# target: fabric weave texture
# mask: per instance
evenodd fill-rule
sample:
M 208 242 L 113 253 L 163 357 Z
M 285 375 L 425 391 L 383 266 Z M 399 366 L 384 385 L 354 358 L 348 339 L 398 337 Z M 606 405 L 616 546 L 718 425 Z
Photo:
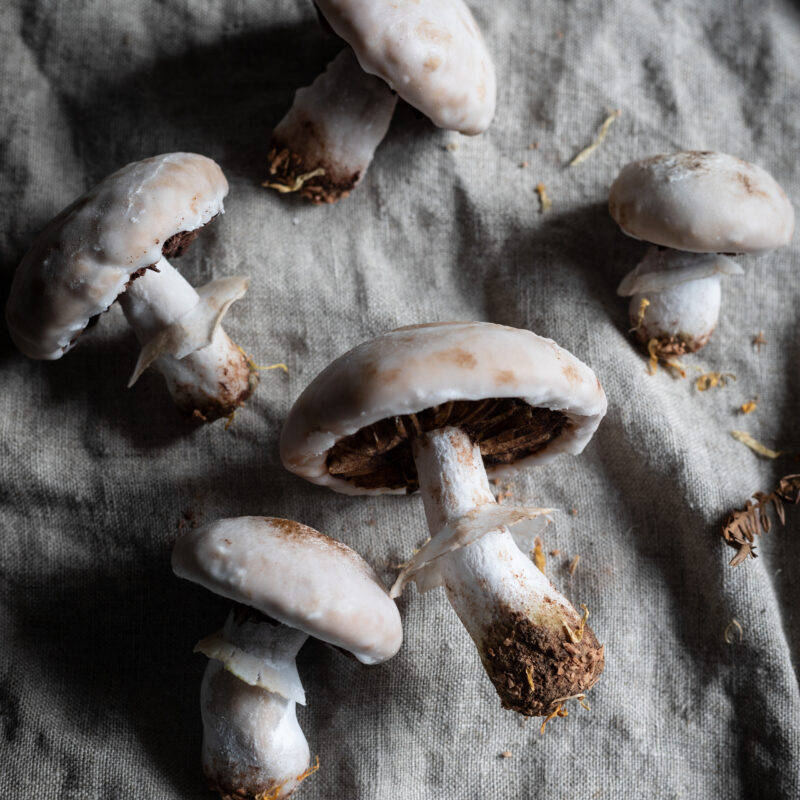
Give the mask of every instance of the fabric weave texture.
M 740 261 L 747 274 L 724 281 L 721 320 L 709 347 L 687 360 L 688 379 L 647 375 L 646 360 L 630 344 L 626 303 L 614 290 L 646 249 L 617 230 L 604 205 L 609 185 L 628 160 L 681 149 L 713 149 L 738 155 L 770 170 L 796 204 L 800 199 L 800 7 L 794 2 L 515 0 L 471 5 L 496 62 L 499 86 L 497 119 L 485 135 L 471 139 L 439 130 L 402 102 L 362 186 L 338 205 L 319 207 L 263 189 L 269 133 L 291 104 L 294 89 L 308 84 L 340 47 L 318 24 L 312 3 L 184 0 L 4 0 L 0 18 L 0 295 L 3 305 L 15 266 L 44 224 L 85 189 L 127 162 L 178 149 L 216 158 L 232 184 L 225 211 L 175 264 L 194 285 L 231 274 L 250 274 L 253 287 L 226 317 L 225 328 L 261 365 L 284 361 L 290 370 L 263 372 L 261 386 L 227 431 L 222 423 L 196 428 L 182 422 L 155 370 L 126 390 L 139 347 L 115 305 L 64 359 L 49 363 L 26 360 L 0 329 L 0 797 L 118 798 L 209 798 L 200 771 L 199 685 L 206 659 L 191 652 L 195 641 L 222 626 L 226 602 L 172 575 L 168 557 L 180 525 L 249 513 L 297 519 L 349 544 L 373 565 L 387 585 L 428 534 L 419 497 L 343 497 L 306 483 L 281 468 L 277 446 L 282 421 L 298 393 L 332 358 L 381 331 L 418 322 L 477 319 L 530 329 L 553 339 L 593 367 L 608 393 L 609 412 L 584 454 L 522 473 L 513 483 L 514 502 L 560 508 L 543 541 L 551 577 L 573 602 L 588 605 L 591 625 L 606 648 L 606 670 L 585 711 L 576 705 L 541 736 L 538 723 L 502 710 L 472 644 L 440 589 L 422 596 L 410 587 L 400 602 L 406 641 L 398 657 L 368 669 L 311 640 L 300 653 L 299 668 L 310 703 L 297 714 L 321 769 L 297 793 L 305 800 L 596 798 L 800 798 L 800 694 L 794 665 L 800 655 L 800 590 L 796 576 L 800 515 L 794 510 L 758 544 L 759 558 L 733 570 L 718 531 L 723 516 L 798 467 L 791 456 L 761 459 L 729 435 L 738 428 L 777 450 L 799 451 L 800 345 L 798 335 L 800 245 Z M 621 111 L 601 146 L 582 165 L 566 167 L 615 108 Z M 711 369 L 735 374 L 727 386 L 699 393 L 692 379 Z M 534 186 L 544 183 L 553 207 L 541 214 Z M 741 624 L 741 641 L 723 637 L 733 618 Z M 744 417 L 736 409 L 757 395 L 758 409 Z M 769 343 L 758 351 L 750 342 L 760 330 Z

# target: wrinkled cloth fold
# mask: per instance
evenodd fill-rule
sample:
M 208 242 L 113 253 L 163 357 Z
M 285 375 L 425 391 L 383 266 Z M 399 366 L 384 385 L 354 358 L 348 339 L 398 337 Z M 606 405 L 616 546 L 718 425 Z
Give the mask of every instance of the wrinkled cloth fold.
M 759 558 L 734 569 L 718 531 L 725 514 L 798 468 L 791 456 L 763 460 L 729 435 L 740 428 L 775 450 L 798 452 L 800 245 L 739 261 L 746 274 L 724 277 L 721 320 L 708 348 L 685 360 L 687 379 L 647 374 L 646 359 L 631 346 L 626 302 L 615 289 L 647 247 L 622 235 L 607 213 L 606 192 L 620 168 L 632 159 L 679 149 L 713 149 L 738 155 L 771 171 L 796 204 L 800 198 L 799 13 L 797 3 L 579 2 L 505 0 L 471 6 L 497 64 L 497 117 L 485 135 L 473 138 L 438 130 L 402 102 L 362 184 L 339 205 L 318 207 L 265 189 L 269 133 L 289 108 L 295 88 L 309 84 L 341 46 L 318 26 L 312 3 L 275 0 L 60 3 L 53 0 L 6 0 L 0 13 L 0 298 L 4 304 L 15 266 L 45 222 L 95 182 L 130 161 L 169 151 L 197 151 L 218 160 L 232 186 L 225 211 L 174 265 L 196 286 L 239 273 L 251 276 L 251 289 L 226 315 L 225 329 L 259 364 L 286 363 L 289 371 L 262 372 L 258 391 L 232 422 L 193 428 L 179 418 L 159 373 L 150 369 L 127 391 L 139 347 L 116 304 L 59 362 L 33 362 L 16 353 L 3 327 L 0 342 L 0 797 L 209 798 L 201 773 L 199 693 L 205 658 L 191 649 L 225 620 L 226 602 L 172 576 L 168 555 L 180 528 L 213 518 L 259 514 L 297 519 L 349 544 L 373 564 L 387 586 L 428 534 L 419 497 L 349 498 L 305 483 L 282 469 L 278 455 L 279 430 L 292 402 L 317 372 L 353 345 L 393 327 L 430 321 L 479 319 L 528 329 L 555 340 L 595 369 L 608 394 L 609 412 L 583 456 L 562 458 L 514 478 L 509 503 L 560 509 L 543 535 L 548 574 L 575 605 L 587 604 L 592 628 L 606 647 L 606 669 L 585 710 L 575 704 L 541 736 L 538 724 L 502 710 L 473 645 L 440 590 L 403 593 L 405 646 L 393 660 L 369 669 L 313 642 L 297 661 L 309 703 L 297 716 L 321 767 L 297 792 L 303 798 L 451 800 L 549 798 L 800 797 L 800 694 L 794 665 L 800 657 L 799 514 L 795 508 L 756 545 Z M 614 109 L 622 111 L 599 146 L 581 165 L 568 167 Z M 725 386 L 698 393 L 693 379 L 712 369 L 736 375 Z M 553 207 L 541 214 L 535 186 L 543 183 Z M 757 410 L 744 417 L 738 406 L 757 397 Z M 759 350 L 751 342 L 761 330 L 768 343 Z

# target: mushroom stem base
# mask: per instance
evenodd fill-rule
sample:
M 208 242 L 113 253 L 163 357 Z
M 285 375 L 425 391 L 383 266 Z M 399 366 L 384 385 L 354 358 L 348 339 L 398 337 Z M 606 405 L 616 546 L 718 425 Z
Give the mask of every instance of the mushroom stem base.
M 500 526 L 467 545 L 440 556 L 435 563 L 443 579 L 447 597 L 478 648 L 484 666 L 505 707 L 527 715 L 546 715 L 560 699 L 585 692 L 595 683 L 603 669 L 603 649 L 576 610 L 515 543 L 507 527 Z M 486 503 L 495 503 L 483 465 L 480 450 L 463 430 L 450 427 L 424 434 L 414 440 L 414 456 L 431 536 Z
M 337 56 L 310 86 L 297 91 L 292 107 L 274 130 L 270 144 L 269 161 L 269 177 L 263 185 L 284 193 L 297 192 L 314 203 L 334 202 L 347 195 L 362 179 L 378 146 L 386 134 L 396 105 L 396 97 L 385 82 L 362 70 L 352 50 L 348 47 Z
M 152 270 L 137 278 L 119 299 L 127 319 L 144 349 L 157 337 L 169 330 L 175 333 L 175 337 L 165 337 L 155 364 L 163 375 L 174 401 L 181 411 L 194 421 L 205 422 L 228 416 L 246 401 L 258 385 L 258 375 L 250 366 L 247 356 L 228 336 L 218 323 L 208 322 L 216 311 L 221 316 L 228 307 L 211 293 L 201 296 L 163 256 Z M 191 318 L 192 322 L 211 329 L 210 339 L 201 337 L 205 344 L 187 354 L 179 349 L 196 331 L 182 328 L 182 321 Z M 209 314 L 196 314 L 201 304 L 209 305 Z
M 311 760 L 308 745 L 296 719 L 295 702 L 256 686 L 245 683 L 226 670 L 218 660 L 208 662 L 201 688 L 201 706 L 203 725 L 202 766 L 210 789 L 217 791 L 222 797 L 248 798 L 273 797 L 278 800 L 289 796 L 298 785 Z

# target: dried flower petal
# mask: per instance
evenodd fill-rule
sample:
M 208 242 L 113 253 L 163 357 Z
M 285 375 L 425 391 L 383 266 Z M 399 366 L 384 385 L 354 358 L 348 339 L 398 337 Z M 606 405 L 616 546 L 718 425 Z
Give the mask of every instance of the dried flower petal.
M 756 410 L 757 406 L 758 399 L 757 397 L 752 400 L 744 403 L 740 407 L 740 409 L 743 414 L 749 414 Z
M 578 628 L 574 631 L 565 623 L 563 623 L 569 637 L 573 644 L 579 644 L 582 640 L 586 624 L 588 620 L 589 614 L 588 607 L 584 604 L 580 604 L 584 612 Z
M 717 386 L 724 387 L 730 379 L 736 381 L 736 376 L 731 373 L 709 372 L 703 374 L 697 378 L 695 383 L 698 391 L 706 391 Z
M 785 514 L 784 503 L 797 505 L 800 501 L 800 474 L 793 474 L 783 477 L 774 492 L 768 494 L 761 492 L 755 492 L 750 500 L 746 502 L 744 509 L 734 511 L 726 519 L 722 529 L 723 536 L 728 544 L 739 551 L 730 562 L 730 566 L 735 567 L 742 563 L 749 557 L 757 557 L 752 543 L 758 534 L 770 532 L 771 522 L 768 512 L 770 504 L 781 523 L 785 523 Z
M 654 338 L 648 341 L 647 348 L 650 357 L 648 367 L 648 371 L 651 376 L 656 374 L 659 362 L 665 367 L 677 372 L 682 379 L 686 377 L 685 369 L 682 363 L 676 360 L 665 357 L 661 352 L 660 342 Z
M 758 454 L 771 459 L 777 458 L 783 454 L 783 451 L 776 451 L 768 448 L 753 438 L 749 433 L 743 431 L 733 430 L 730 433 L 735 439 L 745 445 Z
M 634 325 L 630 330 L 632 332 L 638 330 L 642 326 L 647 307 L 649 307 L 650 303 L 648 299 L 643 297 L 640 302 L 639 308 L 637 314 L 636 321 Z
M 543 551 L 541 539 L 537 536 L 534 541 L 533 560 L 536 567 L 544 574 L 546 574 L 546 558 Z
M 621 114 L 621 110 L 617 109 L 610 114 L 603 122 L 594 141 L 578 153 L 569 163 L 569 167 L 577 166 L 587 160 L 600 145 L 605 138 L 611 126 L 614 122 Z
M 547 193 L 545 185 L 541 182 L 536 185 L 535 189 L 539 197 L 540 207 L 540 213 L 544 214 L 551 209 L 552 203 Z

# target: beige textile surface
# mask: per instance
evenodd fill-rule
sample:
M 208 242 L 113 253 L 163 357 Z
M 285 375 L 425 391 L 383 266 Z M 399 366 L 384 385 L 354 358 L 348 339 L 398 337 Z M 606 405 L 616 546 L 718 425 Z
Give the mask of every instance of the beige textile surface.
M 799 450 L 798 246 L 741 261 L 747 275 L 724 281 L 722 318 L 712 343 L 688 369 L 732 371 L 738 380 L 705 393 L 662 372 L 652 378 L 627 338 L 626 304 L 613 290 L 645 248 L 619 234 L 603 203 L 617 169 L 632 158 L 683 148 L 726 150 L 766 167 L 799 202 L 800 9 L 792 2 L 514 1 L 473 4 L 498 68 L 498 118 L 485 136 L 470 139 L 437 130 L 402 103 L 362 187 L 338 206 L 318 208 L 262 189 L 269 132 L 291 103 L 294 88 L 309 82 L 337 50 L 306 1 L 184 0 L 4 0 L 0 12 L 0 285 L 3 303 L 14 267 L 45 222 L 87 187 L 129 161 L 171 150 L 194 150 L 219 160 L 232 185 L 225 212 L 176 264 L 194 284 L 239 272 L 252 276 L 252 290 L 230 311 L 225 329 L 262 364 L 285 360 L 290 372 L 265 372 L 256 395 L 226 433 L 222 423 L 196 429 L 181 423 L 156 371 L 125 390 L 138 348 L 116 305 L 61 362 L 27 361 L 0 335 L 0 797 L 85 798 L 202 798 L 198 690 L 206 659 L 191 652 L 195 641 L 222 625 L 226 602 L 172 576 L 168 557 L 180 520 L 262 513 L 299 519 L 357 548 L 387 581 L 427 534 L 419 498 L 351 499 L 306 484 L 282 470 L 276 451 L 281 422 L 301 388 L 338 353 L 387 328 L 430 320 L 481 319 L 530 329 L 554 339 L 596 369 L 609 395 L 609 413 L 586 452 L 518 477 L 513 499 L 563 509 L 544 539 L 552 577 L 574 602 L 588 604 L 594 629 L 606 644 L 607 668 L 586 712 L 576 706 L 541 737 L 538 726 L 501 709 L 467 636 L 440 590 L 421 596 L 411 587 L 401 601 L 407 642 L 395 660 L 369 669 L 311 641 L 298 662 L 310 703 L 297 714 L 321 768 L 301 789 L 302 798 L 800 798 L 800 698 L 794 664 L 800 654 L 797 512 L 759 544 L 760 558 L 734 570 L 717 532 L 722 515 L 797 467 L 792 457 L 764 461 L 728 435 L 737 428 L 778 449 Z M 565 167 L 617 107 L 622 112 L 602 146 L 578 168 Z M 723 634 L 733 618 L 741 622 L 743 641 L 726 645 Z M 534 186 L 546 184 L 553 209 L 540 215 Z M 745 418 L 735 408 L 757 394 L 759 409 Z M 769 343 L 758 353 L 750 343 L 760 329 Z M 565 567 L 575 554 L 582 556 L 573 577 Z

